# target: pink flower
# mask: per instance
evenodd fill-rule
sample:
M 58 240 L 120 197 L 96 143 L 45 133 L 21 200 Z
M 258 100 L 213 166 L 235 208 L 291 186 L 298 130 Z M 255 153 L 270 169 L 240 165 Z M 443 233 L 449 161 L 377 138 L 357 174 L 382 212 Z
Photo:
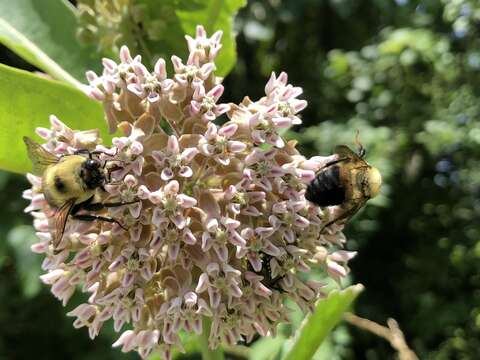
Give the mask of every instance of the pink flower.
M 206 122 L 212 121 L 222 114 L 227 112 L 229 109 L 229 105 L 225 104 L 216 105 L 216 103 L 222 94 L 224 90 L 223 85 L 217 85 L 211 89 L 208 93 L 205 93 L 205 89 L 203 85 L 199 84 L 195 89 L 193 96 L 193 99 L 190 104 L 190 112 L 192 116 L 200 115 L 202 120 Z
M 215 67 L 214 63 L 209 62 L 204 64 L 200 66 L 197 58 L 190 57 L 185 66 L 181 59 L 176 56 L 172 56 L 171 60 L 173 64 L 176 75 L 174 77 L 175 81 L 182 87 L 192 86 L 193 90 L 204 82 L 203 81 L 207 79 L 213 71 Z
M 135 350 L 144 358 L 155 352 L 170 360 L 174 349 L 183 350 L 180 332 L 199 334 L 208 330 L 210 347 L 252 340 L 257 333 L 263 336 L 275 333 L 278 324 L 288 321 L 290 311 L 286 299 L 297 304 L 306 314 L 317 299 L 326 295 L 321 291 L 322 283 L 303 277 L 314 267 L 325 269 L 324 276 L 338 282 L 349 273 L 348 262 L 355 254 L 342 249 L 347 241 L 340 231 L 343 225 L 333 224 L 324 230 L 324 225 L 340 211 L 337 207 L 319 208 L 305 199 L 305 190 L 318 171 L 336 156 L 306 158 L 297 151 L 294 142 L 285 142 L 281 131 L 301 122 L 297 114 L 308 104 L 298 98 L 303 90 L 288 84 L 287 73 L 272 74 L 265 88 L 265 96 L 255 102 L 245 97 L 241 104 L 218 104 L 225 87 L 214 73 L 214 61 L 221 47 L 221 31 L 208 37 L 203 27 L 198 25 L 195 38 L 187 36 L 189 55 L 186 62 L 173 55 L 174 74 L 169 80 L 164 60 L 159 59 L 152 71 L 143 65 L 139 56 L 132 58 L 127 47 L 120 49 L 120 63 L 104 58 L 101 77 L 88 71 L 88 94 L 103 104 L 110 132 L 120 131 L 110 144 L 101 141 L 98 130 L 75 131 L 54 116 L 50 118 L 50 128 L 38 128 L 37 132 L 45 141 L 44 148 L 59 157 L 71 155 L 80 149 L 97 150 L 91 155 L 103 163 L 107 185 L 96 190 L 94 201 L 112 205 L 94 213 L 111 221 L 80 221 L 68 216 L 63 237 L 58 245 L 53 243 L 56 211 L 43 192 L 41 177 L 27 174 L 31 187 L 22 194 L 28 202 L 25 210 L 31 213 L 39 241 L 31 246 L 32 251 L 44 255 L 42 280 L 65 306 L 76 290 L 88 294 L 88 300 L 67 313 L 74 318 L 74 328 L 87 327 L 91 338 L 97 337 L 106 321 L 112 319 L 115 332 L 123 332 L 113 345 L 126 352 Z M 230 120 L 220 125 L 214 121 L 225 112 Z M 202 323 L 204 316 L 211 320 L 211 329 L 204 329 Z
M 161 180 L 167 181 L 171 179 L 176 175 L 177 175 L 183 178 L 190 178 L 193 174 L 191 167 L 189 165 L 197 154 L 200 152 L 195 148 L 185 148 L 180 153 L 180 146 L 177 138 L 175 135 L 171 135 L 168 139 L 168 141 L 166 149 L 162 151 L 153 151 L 152 155 L 158 164 L 161 172 Z
M 260 148 L 255 148 L 250 154 L 245 157 L 245 165 L 248 167 L 243 171 L 244 179 L 247 184 L 252 184 L 256 185 L 263 190 L 267 192 L 272 191 L 272 180 L 284 174 L 282 168 L 277 165 L 274 158 L 276 153 L 276 149 L 268 150 L 260 150 Z
M 223 294 L 227 297 L 228 304 L 232 304 L 233 298 L 240 298 L 242 295 L 240 278 L 241 272 L 227 264 L 221 266 L 217 263 L 211 263 L 207 265 L 205 272 L 200 275 L 198 284 L 195 290 L 198 293 L 208 292 L 211 307 L 215 309 L 219 307 Z
M 196 31 L 196 36 L 197 37 L 193 38 L 188 35 L 185 36 L 190 54 L 193 54 L 201 63 L 210 62 L 214 60 L 222 46 L 220 41 L 223 34 L 223 31 L 217 31 L 208 39 L 207 34 L 203 26 L 197 24 Z
M 262 99 L 261 102 L 270 107 L 269 110 L 272 120 L 275 124 L 285 126 L 289 123 L 294 125 L 301 124 L 301 119 L 296 114 L 304 109 L 307 105 L 307 101 L 297 99 L 298 96 L 302 94 L 303 90 L 299 87 L 294 87 L 287 83 L 288 77 L 286 73 L 282 72 L 277 79 L 274 72 L 266 85 L 265 90 L 267 97 Z
M 212 156 L 215 161 L 224 166 L 229 165 L 232 154 L 243 152 L 247 146 L 242 141 L 229 140 L 234 135 L 239 126 L 233 123 L 224 125 L 220 129 L 214 123 L 208 123 L 206 132 L 199 142 L 198 148 L 201 153 L 206 156 Z
M 140 63 L 139 64 L 135 64 L 134 69 L 136 75 L 136 81 L 127 86 L 128 89 L 142 99 L 146 98 L 149 102 L 154 103 L 159 101 L 162 94 L 167 92 L 173 86 L 173 80 L 167 79 L 166 66 L 164 59 L 160 58 L 156 63 L 154 68 L 154 72 L 150 73 L 145 66 Z

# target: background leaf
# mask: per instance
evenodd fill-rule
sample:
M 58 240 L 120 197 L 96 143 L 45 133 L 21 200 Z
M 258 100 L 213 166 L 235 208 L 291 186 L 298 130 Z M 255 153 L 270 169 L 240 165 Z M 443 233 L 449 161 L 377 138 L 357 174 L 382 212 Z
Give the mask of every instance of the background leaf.
M 42 258 L 38 255 L 31 253 L 30 246 L 38 241 L 33 226 L 23 225 L 13 228 L 7 235 L 7 240 L 14 251 L 17 269 L 20 279 L 23 293 L 26 298 L 30 298 L 38 294 L 41 287 L 41 283 L 38 279 L 42 272 L 41 267 Z
M 2 0 L 0 4 L 0 42 L 32 64 L 56 78 L 74 84 L 78 84 L 77 80 L 83 82 L 85 78 L 85 71 L 89 69 L 97 70 L 100 66 L 100 58 L 92 47 L 81 47 L 76 40 L 75 34 L 77 23 L 74 12 L 75 8 L 65 0 L 20 0 L 10 1 Z
M 363 289 L 362 284 L 358 284 L 341 291 L 334 291 L 325 299 L 318 302 L 314 313 L 307 317 L 302 327 L 299 332 L 291 349 L 283 360 L 310 360 L 315 353 L 322 342 L 337 323 L 341 320 L 343 315 L 350 307 L 353 302 Z
M 83 130 L 95 128 L 99 128 L 103 135 L 107 134 L 106 123 L 103 119 L 102 105 L 89 98 L 80 91 L 64 84 L 39 77 L 27 72 L 1 65 L 0 67 L 0 119 L 0 169 L 21 173 L 25 173 L 31 169 L 31 164 L 27 157 L 22 139 L 23 135 L 34 136 L 34 129 L 39 126 L 49 127 L 49 115 L 54 114 L 71 128 Z M 107 135 L 104 140 L 111 139 Z
M 253 360 L 273 360 L 277 358 L 278 354 L 287 338 L 281 334 L 279 334 L 275 337 L 264 337 L 258 340 L 251 346 L 251 350 L 249 358 Z

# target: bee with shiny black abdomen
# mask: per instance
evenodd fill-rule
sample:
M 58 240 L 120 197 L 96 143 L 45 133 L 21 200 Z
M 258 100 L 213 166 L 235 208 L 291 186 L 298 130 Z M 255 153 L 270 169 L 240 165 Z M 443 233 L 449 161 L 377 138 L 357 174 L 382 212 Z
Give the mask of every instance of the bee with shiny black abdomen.
M 134 202 L 99 203 L 94 201 L 97 188 L 104 189 L 109 173 L 105 168 L 106 163 L 102 166 L 100 161 L 91 156 L 98 152 L 91 152 L 87 150 L 79 150 L 76 154 L 59 157 L 45 149 L 39 144 L 27 137 L 23 137 L 27 149 L 28 155 L 33 164 L 33 174 L 42 177 L 42 192 L 47 202 L 55 211 L 55 235 L 53 242 L 55 247 L 59 244 L 62 238 L 69 215 L 78 220 L 87 221 L 97 220 L 116 223 L 124 228 L 117 220 L 101 216 L 77 213 L 82 210 L 91 211 L 99 211 L 106 207 L 112 207 L 126 205 Z M 80 154 L 87 154 L 87 157 Z
M 341 207 L 341 213 L 323 227 L 324 229 L 332 224 L 340 221 L 344 223 L 363 207 L 368 200 L 377 196 L 380 191 L 382 179 L 378 169 L 370 165 L 363 159 L 366 151 L 356 139 L 359 146 L 358 155 L 345 145 L 340 145 L 335 148 L 335 152 L 337 159 L 327 164 L 317 173 L 315 178 L 308 186 L 305 195 L 306 199 L 321 207 L 337 205 Z

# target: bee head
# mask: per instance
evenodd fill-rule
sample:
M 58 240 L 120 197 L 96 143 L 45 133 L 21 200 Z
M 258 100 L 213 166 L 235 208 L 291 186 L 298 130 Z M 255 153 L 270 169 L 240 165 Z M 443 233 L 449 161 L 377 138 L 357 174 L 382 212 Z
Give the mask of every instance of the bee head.
M 80 172 L 80 176 L 86 185 L 88 189 L 94 189 L 102 185 L 105 181 L 105 177 L 100 161 L 96 159 L 87 159 L 82 165 Z
M 367 187 L 368 196 L 369 198 L 373 198 L 377 196 L 379 194 L 381 187 L 382 182 L 382 178 L 380 172 L 377 168 L 373 167 L 369 167 L 369 168 L 366 174 L 366 178 L 368 186 Z

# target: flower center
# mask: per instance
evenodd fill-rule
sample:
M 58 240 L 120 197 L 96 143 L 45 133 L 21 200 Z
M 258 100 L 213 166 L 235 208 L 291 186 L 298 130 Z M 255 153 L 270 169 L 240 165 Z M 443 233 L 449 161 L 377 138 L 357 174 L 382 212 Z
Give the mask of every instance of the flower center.
M 172 228 L 168 230 L 166 234 L 166 238 L 168 242 L 173 242 L 177 240 L 178 240 L 178 229 L 177 229 Z
M 134 189 L 129 187 L 125 189 L 124 189 L 121 196 L 123 201 L 126 202 L 130 202 L 135 200 L 136 196 L 136 191 L 132 190 Z
M 222 229 L 218 229 L 216 232 L 215 237 L 216 240 L 221 243 L 226 243 L 228 239 L 228 235 L 226 231 Z
M 213 97 L 209 96 L 205 96 L 202 101 L 201 106 L 202 110 L 205 112 L 211 111 L 215 106 L 216 105 L 215 100 Z
M 283 117 L 287 117 L 291 115 L 292 115 L 292 113 L 290 105 L 286 102 L 282 102 L 278 104 L 278 111 Z
M 118 76 L 123 80 L 125 81 L 127 76 L 131 71 L 131 67 L 130 64 L 128 64 L 120 63 L 117 67 Z
M 134 257 L 133 258 L 133 254 L 132 257 L 127 261 L 126 265 L 127 269 L 131 272 L 138 270 L 140 263 L 139 259 Z
M 247 203 L 246 194 L 244 193 L 237 192 L 233 197 L 233 202 L 238 204 L 242 206 L 246 205 Z
M 151 92 L 157 92 L 157 93 L 161 91 L 161 84 L 158 80 L 156 76 L 152 74 L 147 74 L 145 78 L 145 83 L 143 86 L 146 91 L 150 93 Z
M 296 188 L 301 184 L 299 180 L 295 177 L 290 174 L 285 174 L 283 178 L 287 185 L 293 188 Z
M 251 250 L 255 252 L 259 252 L 263 248 L 263 244 L 260 238 L 256 236 L 253 236 L 250 240 L 250 246 Z
M 256 164 L 252 165 L 253 168 L 258 175 L 263 176 L 267 175 L 270 169 L 270 165 L 266 162 L 265 161 L 261 161 Z
M 284 223 L 288 225 L 293 225 L 294 221 L 294 216 L 290 213 L 285 213 L 280 215 Z
M 176 199 L 170 196 L 166 197 L 163 203 L 164 207 L 164 209 L 168 212 L 173 212 L 175 211 L 177 206 L 177 202 Z
M 226 280 L 222 277 L 217 277 L 214 282 L 214 286 L 218 289 L 225 289 L 226 287 Z
M 198 68 L 198 67 L 192 65 L 188 65 L 184 67 L 184 72 L 189 82 L 193 81 L 193 80 L 197 75 L 199 69 Z

